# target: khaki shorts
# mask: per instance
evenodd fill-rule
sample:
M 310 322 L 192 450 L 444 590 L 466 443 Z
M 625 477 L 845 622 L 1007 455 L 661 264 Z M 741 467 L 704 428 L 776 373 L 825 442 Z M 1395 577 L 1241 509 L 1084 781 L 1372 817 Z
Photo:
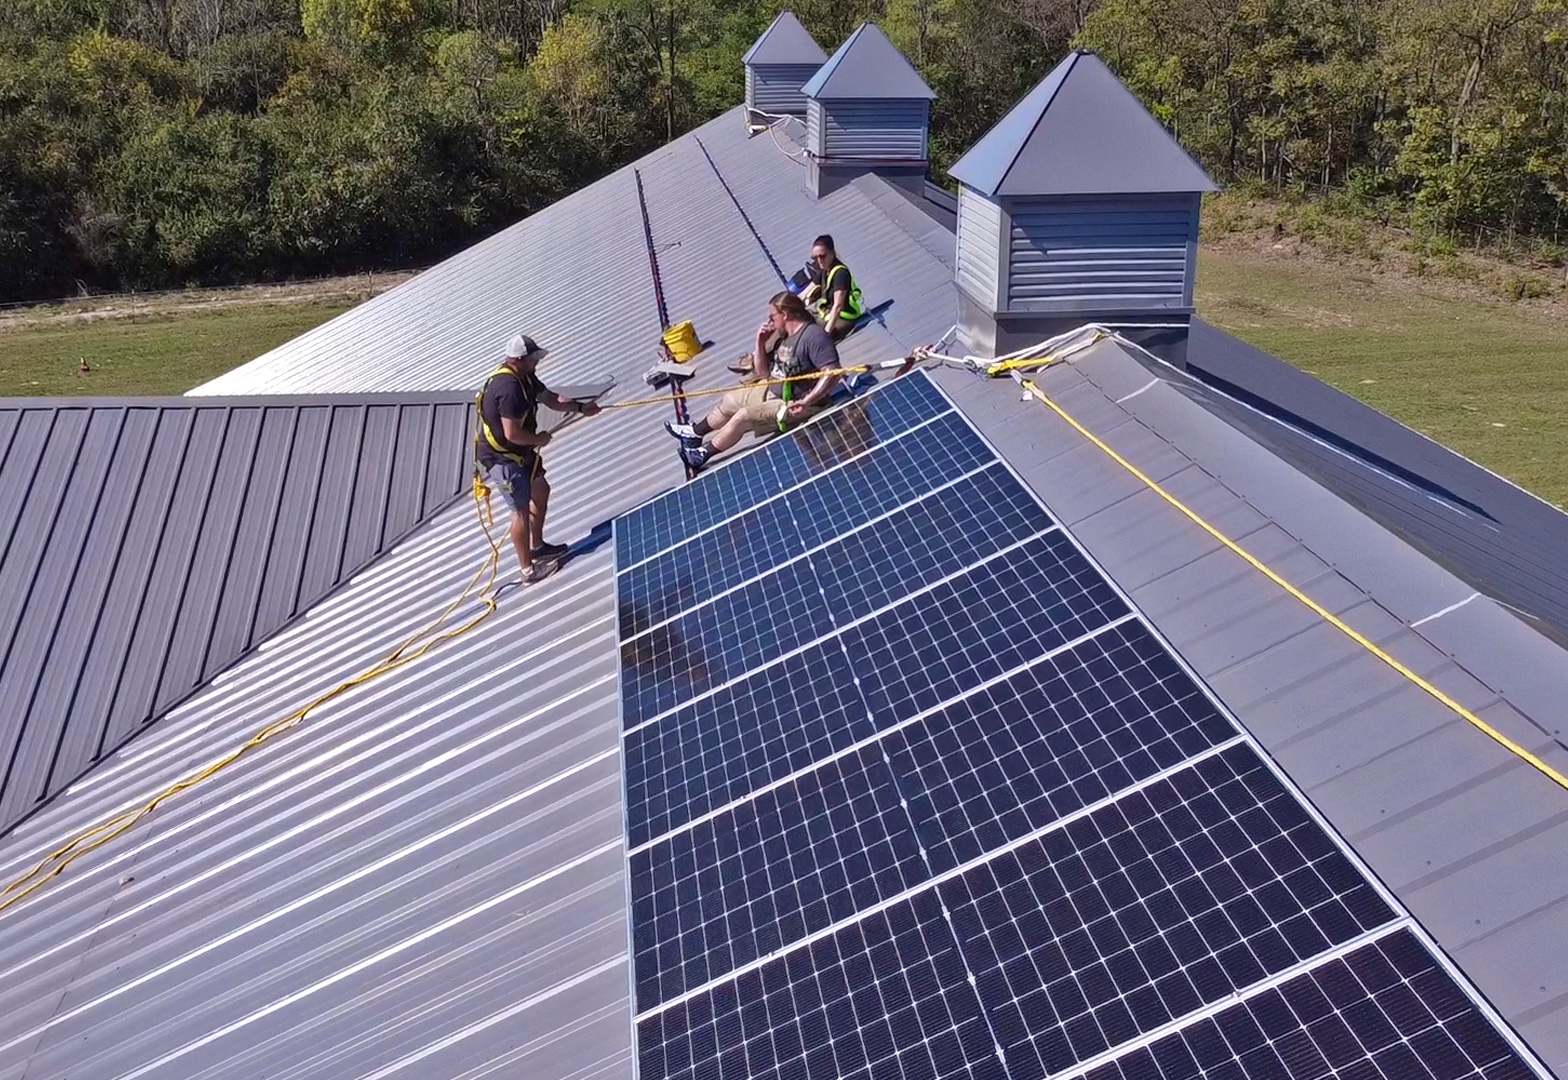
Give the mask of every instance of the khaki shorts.
M 768 387 L 745 387 L 726 394 L 721 403 L 722 411 L 731 416 L 744 415 L 752 433 L 759 436 L 777 434 L 780 430 L 779 421 L 786 404 L 781 398 L 770 396 Z M 807 415 L 789 423 L 789 427 L 798 426 L 820 411 L 819 407 L 812 409 Z

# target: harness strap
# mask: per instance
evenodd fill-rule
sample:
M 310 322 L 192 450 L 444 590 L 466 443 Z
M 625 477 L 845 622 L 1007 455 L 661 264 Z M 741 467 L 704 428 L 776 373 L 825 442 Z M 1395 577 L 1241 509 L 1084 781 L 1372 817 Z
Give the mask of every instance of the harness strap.
M 527 466 L 538 463 L 538 454 L 525 455 L 519 452 L 503 439 L 497 436 L 484 417 L 483 401 L 491 382 L 498 376 L 506 375 L 518 379 L 520 387 L 524 386 L 519 374 L 503 364 L 488 376 L 476 399 L 478 422 L 475 438 L 475 473 L 480 473 L 479 463 L 480 439 L 484 440 L 496 454 L 518 465 Z M 530 399 L 530 412 L 536 411 L 537 404 Z

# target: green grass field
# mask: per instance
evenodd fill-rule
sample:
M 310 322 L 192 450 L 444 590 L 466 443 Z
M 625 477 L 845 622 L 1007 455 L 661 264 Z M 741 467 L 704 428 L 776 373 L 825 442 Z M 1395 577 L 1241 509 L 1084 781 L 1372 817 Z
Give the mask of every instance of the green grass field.
M 1205 249 L 1200 259 L 1198 305 L 1203 317 L 1271 353 L 1291 362 L 1559 505 L 1568 505 L 1568 323 L 1514 305 L 1442 298 L 1425 289 L 1421 280 L 1389 280 L 1307 259 L 1279 259 L 1242 251 Z M 85 325 L 38 327 L 0 332 L 0 396 L 177 394 L 236 366 L 346 310 L 339 302 L 287 306 L 253 306 Z M 93 371 L 77 375 L 80 358 L 86 357 Z
M 83 324 L 59 324 L 0 332 L 0 395 L 25 397 L 53 395 L 176 395 L 229 370 L 347 310 L 345 303 L 285 306 L 252 306 Z M 91 370 L 78 375 L 79 361 L 85 357 Z
M 1556 504 L 1568 506 L 1568 322 L 1513 305 L 1449 299 L 1423 292 L 1419 281 L 1389 282 L 1353 271 L 1231 254 L 1207 253 L 1199 259 L 1198 307 L 1203 317 L 1264 350 L 1307 371 Z

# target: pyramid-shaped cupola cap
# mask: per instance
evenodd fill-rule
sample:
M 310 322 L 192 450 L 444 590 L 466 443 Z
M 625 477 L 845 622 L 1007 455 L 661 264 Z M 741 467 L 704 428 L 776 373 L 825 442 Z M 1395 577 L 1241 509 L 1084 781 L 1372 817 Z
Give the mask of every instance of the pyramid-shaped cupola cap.
M 948 172 L 960 182 L 987 196 L 1003 196 L 1189 193 L 1218 190 L 1207 174 L 1093 52 L 1079 51 L 1068 56 L 990 130 Z
M 875 24 L 868 22 L 860 26 L 805 85 L 802 92 L 808 97 L 823 100 L 862 99 L 933 99 L 937 96 L 926 84 L 912 65 Z
M 819 65 L 827 61 L 827 54 L 790 11 L 782 11 L 745 54 L 742 59 L 744 64 L 755 66 L 770 65 Z

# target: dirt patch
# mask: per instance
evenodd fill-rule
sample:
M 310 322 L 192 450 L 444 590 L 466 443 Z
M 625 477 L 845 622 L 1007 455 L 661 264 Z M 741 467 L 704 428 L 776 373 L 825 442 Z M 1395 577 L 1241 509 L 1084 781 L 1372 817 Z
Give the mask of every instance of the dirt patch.
M 79 298 L 0 310 L 0 334 L 52 326 L 67 327 L 119 321 L 149 321 L 208 311 L 250 307 L 358 303 L 385 292 L 415 276 L 419 270 L 403 270 L 300 282 L 255 285 L 218 289 L 195 289 L 142 294 L 119 294 Z

